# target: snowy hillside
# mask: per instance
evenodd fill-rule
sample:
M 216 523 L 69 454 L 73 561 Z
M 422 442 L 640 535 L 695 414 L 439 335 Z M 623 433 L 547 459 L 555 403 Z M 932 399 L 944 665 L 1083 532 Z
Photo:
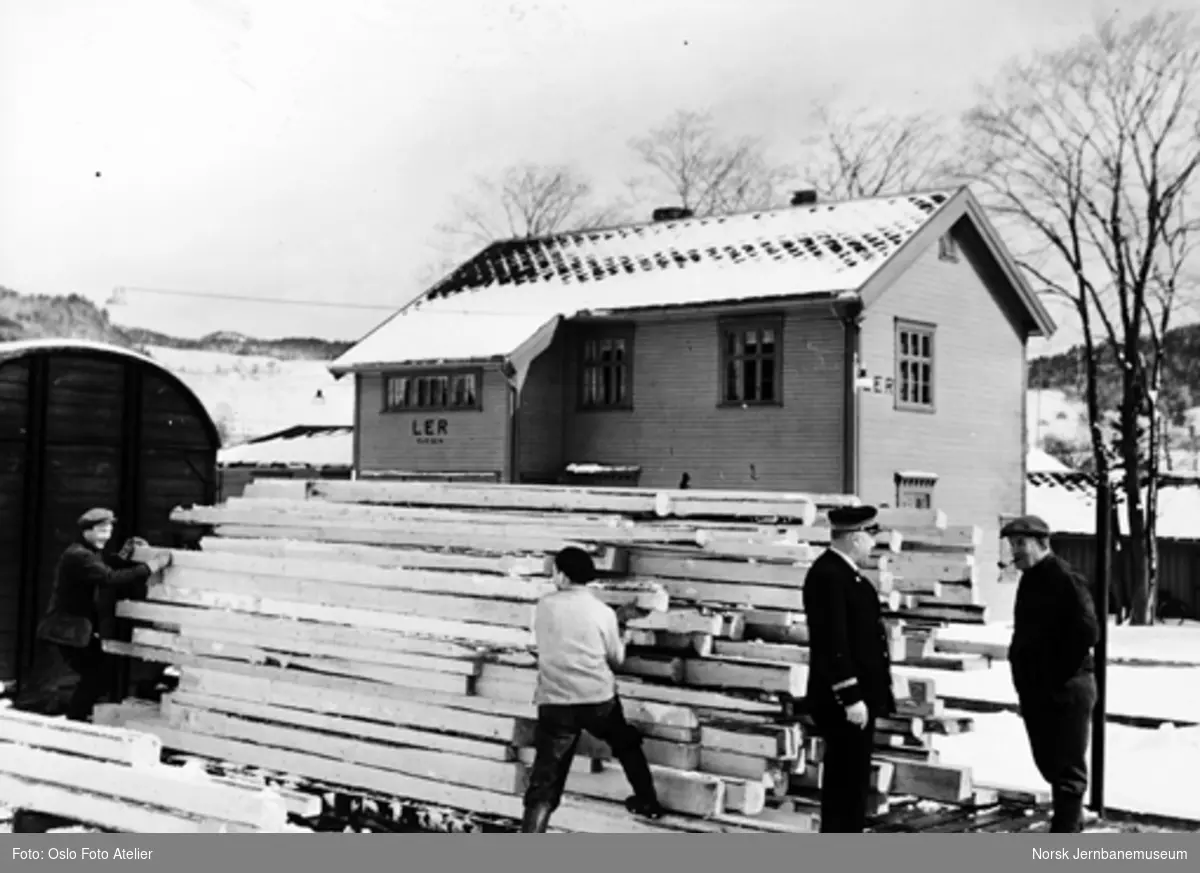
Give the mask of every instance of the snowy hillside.
M 348 377 L 336 382 L 327 369 L 327 362 L 312 360 L 283 360 L 262 356 L 250 356 L 149 346 L 146 352 L 164 367 L 178 376 L 198 395 L 225 436 L 226 446 L 295 425 L 353 424 L 354 380 Z

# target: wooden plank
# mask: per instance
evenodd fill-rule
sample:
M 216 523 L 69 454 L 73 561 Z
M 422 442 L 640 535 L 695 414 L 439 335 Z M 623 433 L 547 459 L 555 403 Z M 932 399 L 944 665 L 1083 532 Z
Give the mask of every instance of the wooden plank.
M 47 783 L 150 805 L 163 806 L 186 814 L 242 824 L 266 830 L 278 830 L 287 820 L 287 811 L 282 799 L 267 792 L 246 790 L 216 783 L 200 775 L 165 765 L 141 768 L 119 765 L 0 742 L 0 772 L 19 779 Z
M 308 482 L 306 490 L 309 497 L 331 502 L 429 506 L 452 506 L 500 509 L 605 512 L 650 515 L 655 513 L 657 493 L 651 490 L 628 488 L 570 488 L 566 487 L 500 484 L 477 485 L 438 483 L 346 481 L 316 481 Z
M 684 679 L 687 684 L 704 687 L 734 688 L 790 694 L 796 698 L 804 696 L 808 669 L 801 665 L 770 661 L 754 661 L 747 659 L 721 658 L 704 659 L 690 659 L 685 662 Z
M 790 541 L 782 537 L 775 541 L 765 541 L 761 538 L 750 536 L 738 536 L 732 533 L 715 532 L 702 529 L 697 533 L 697 542 L 706 554 L 714 557 L 764 561 L 788 564 L 811 563 L 819 553 L 819 549 L 806 541 Z
M 660 579 L 680 579 L 698 582 L 741 583 L 767 586 L 802 587 L 806 569 L 783 564 L 757 563 L 746 561 L 691 558 L 669 555 L 647 549 L 635 547 L 629 551 L 629 571 L 636 576 Z
M 917 579 L 935 582 L 965 582 L 974 584 L 977 579 L 977 569 L 973 555 L 951 555 L 910 551 L 891 556 L 889 566 L 891 572 L 907 579 Z
M 904 536 L 905 549 L 920 551 L 966 552 L 976 549 L 983 543 L 983 532 L 981 527 L 973 525 L 949 525 L 940 528 L 919 525 L 915 526 L 901 526 L 897 528 Z
M 316 671 L 354 675 L 367 670 L 378 681 L 388 681 L 388 669 L 429 671 L 463 677 L 475 677 L 479 671 L 479 661 L 431 656 L 411 653 L 376 652 L 301 640 L 292 641 L 274 639 L 268 636 L 255 637 L 257 645 L 248 644 L 245 634 L 208 628 L 177 633 L 147 628 L 134 628 L 132 636 L 132 643 L 204 656 L 230 658 L 264 664 L 270 658 L 296 667 L 320 658 L 323 666 L 313 667 Z M 458 682 L 447 681 L 448 691 L 457 688 Z
M 724 812 L 749 817 L 757 816 L 765 810 L 767 795 L 773 788 L 766 779 L 759 780 L 724 777 L 725 789 L 725 797 Z
M 30 809 L 120 832 L 144 834 L 171 833 L 252 833 L 261 831 L 255 827 L 243 826 L 217 819 L 200 819 L 145 806 L 137 805 L 100 793 L 85 792 L 66 786 L 18 778 L 0 772 L 0 796 L 16 808 Z
M 294 656 L 286 658 L 290 665 L 332 678 L 350 678 L 370 681 L 374 684 L 465 695 L 471 687 L 471 677 L 425 670 L 384 667 Z M 158 663 L 177 665 L 189 665 L 204 659 L 218 660 L 227 664 L 244 663 L 248 666 L 256 666 L 264 663 L 265 659 L 252 649 L 220 643 L 206 645 L 204 641 L 188 641 L 178 637 L 180 642 L 169 647 L 150 645 L 138 642 L 127 643 L 114 640 L 103 640 L 103 649 L 108 652 Z
M 379 688 L 358 682 L 331 682 L 285 670 L 265 668 L 235 672 L 226 670 L 223 665 L 218 668 L 189 666 L 182 672 L 177 693 L 227 700 L 226 707 L 250 703 L 279 710 L 292 709 L 347 719 L 359 719 L 390 724 L 394 727 L 508 743 L 513 739 L 516 729 L 516 716 L 473 711 L 414 698 L 400 689 Z M 644 719 L 648 714 L 638 712 Z
M 533 642 L 532 632 L 525 629 L 429 618 L 421 616 L 395 614 L 363 609 L 272 600 L 255 596 L 209 591 L 184 591 L 153 585 L 148 591 L 146 598 L 152 602 L 233 611 L 262 616 L 270 616 L 389 631 L 517 649 L 529 648 Z
M 675 633 L 721 635 L 724 629 L 724 617 L 718 614 L 708 614 L 693 610 L 672 609 L 665 612 L 657 612 L 635 618 L 627 622 L 627 627 L 636 630 L 647 630 L 666 631 Z
M 155 736 L 19 711 L 8 707 L 0 707 L 0 741 L 48 750 L 72 753 L 83 756 L 133 766 L 147 767 L 161 762 L 162 745 Z
M 927 763 L 897 758 L 891 752 L 874 756 L 877 760 L 885 761 L 893 765 L 893 793 L 948 803 L 963 803 L 971 798 L 973 791 L 972 771 L 970 767 L 935 763 Z
M 701 746 L 700 755 L 700 769 L 707 773 L 753 780 L 768 780 L 772 787 L 785 781 L 785 770 L 779 761 L 766 758 L 710 748 Z
M 173 549 L 171 566 L 164 572 L 167 579 L 197 574 L 202 578 L 221 573 L 237 579 L 278 577 L 293 581 L 332 583 L 338 586 L 364 587 L 389 591 L 405 591 L 522 602 L 533 602 L 556 589 L 548 580 L 541 578 L 526 579 L 513 575 L 496 575 L 460 570 L 437 570 L 365 565 L 353 562 L 291 557 L 280 558 Z
M 683 681 L 685 667 L 683 658 L 646 655 L 627 654 L 626 659 L 617 672 L 624 674 L 665 680 L 675 683 L 679 683 Z
M 803 589 L 738 583 L 724 583 L 665 578 L 652 580 L 660 585 L 674 600 L 713 604 L 725 604 L 737 606 L 797 610 L 803 609 Z
M 661 517 L 691 518 L 702 517 L 791 519 L 803 524 L 812 524 L 817 516 L 817 506 L 806 496 L 781 494 L 776 497 L 760 494 L 751 499 L 724 499 L 712 496 L 703 496 L 691 491 L 685 491 L 669 496 L 661 493 L 656 503 L 656 512 Z
M 205 553 L 231 554 L 294 560 L 320 560 L 371 566 L 485 573 L 529 578 L 548 575 L 544 557 L 516 554 L 475 554 L 468 551 L 439 551 L 382 547 L 339 543 L 329 543 L 271 538 L 262 539 L 242 538 L 205 537 L 200 540 L 200 548 Z
M 643 700 L 683 706 L 704 707 L 722 711 L 777 714 L 781 711 L 778 703 L 765 703 L 761 701 L 714 692 L 672 686 L 658 685 L 618 678 L 618 692 L 624 700 Z
M 562 522 L 537 525 L 518 523 L 488 523 L 472 519 L 457 521 L 426 519 L 419 515 L 397 519 L 384 514 L 371 518 L 359 518 L 333 514 L 282 512 L 267 508 L 243 509 L 224 507 L 193 507 L 189 509 L 177 508 L 171 512 L 170 520 L 178 524 L 216 527 L 218 534 L 226 528 L 260 529 L 277 532 L 271 535 L 299 538 L 289 532 L 296 530 L 315 532 L 317 540 L 412 545 L 447 543 L 471 544 L 503 540 L 512 542 L 511 548 L 530 549 L 559 549 L 564 542 L 580 541 L 604 544 L 667 543 L 696 544 L 696 532 L 685 528 L 638 524 L 613 525 L 573 523 L 567 515 Z
M 531 653 L 497 649 L 484 645 L 421 637 L 371 628 L 353 627 L 269 616 L 262 616 L 154 602 L 120 601 L 117 605 L 117 616 L 179 629 L 182 634 L 223 639 L 235 635 L 250 637 L 260 641 L 270 641 L 271 645 L 304 646 L 309 651 L 356 653 L 357 657 L 368 660 L 372 657 L 383 658 L 389 654 L 426 656 L 442 659 L 456 659 L 474 662 L 484 658 L 502 657 L 532 666 L 535 662 Z
M 756 640 L 750 641 L 714 640 L 713 652 L 716 656 L 748 659 L 763 661 L 777 661 L 798 664 L 809 664 L 809 650 L 805 647 L 794 644 L 765 642 Z
M 391 614 L 528 629 L 532 628 L 534 609 L 533 604 L 427 593 L 411 590 L 391 590 L 313 579 L 229 573 L 171 566 L 163 572 L 162 583 L 168 590 L 189 591 L 206 591 L 308 605 L 337 607 L 352 603 L 356 609 L 384 612 Z
M 181 730 L 191 730 L 195 724 L 217 724 L 209 718 L 234 717 L 274 723 L 287 727 L 311 730 L 313 741 L 320 741 L 326 734 L 369 740 L 390 745 L 424 749 L 492 761 L 509 762 L 513 760 L 512 749 L 507 743 L 389 725 L 365 720 L 311 712 L 183 691 L 163 696 L 161 714 L 171 726 Z
M 790 750 L 782 740 L 781 734 L 766 734 L 730 725 L 702 724 L 700 730 L 700 744 L 705 748 L 717 751 L 726 751 L 748 756 L 777 760 L 789 757 Z

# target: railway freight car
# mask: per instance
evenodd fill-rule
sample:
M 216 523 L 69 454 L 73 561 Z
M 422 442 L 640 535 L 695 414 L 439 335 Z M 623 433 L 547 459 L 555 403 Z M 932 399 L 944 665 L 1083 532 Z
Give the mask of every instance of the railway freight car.
M 121 347 L 73 340 L 39 340 L 0 343 L 0 681 L 16 687 L 18 697 L 37 707 L 71 676 L 54 651 L 36 640 L 36 626 L 48 604 L 57 558 L 75 534 L 75 519 L 89 506 L 110 506 L 119 516 L 112 549 L 135 533 L 155 543 L 175 543 L 179 534 L 168 519 L 171 509 L 179 504 L 210 503 L 216 498 L 219 433 L 202 403 L 185 384 L 150 358 Z M 120 679 L 121 690 L 150 675 L 150 665 L 133 664 Z

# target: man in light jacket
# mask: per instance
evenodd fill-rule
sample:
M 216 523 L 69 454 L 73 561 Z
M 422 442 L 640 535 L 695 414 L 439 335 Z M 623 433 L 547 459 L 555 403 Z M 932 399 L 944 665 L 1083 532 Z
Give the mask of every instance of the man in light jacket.
M 558 590 L 543 597 L 537 605 L 534 628 L 537 649 L 538 675 L 534 701 L 539 710 L 535 734 L 536 758 L 530 772 L 524 802 L 523 833 L 546 832 L 552 813 L 558 808 L 582 731 L 608 744 L 620 763 L 635 794 L 626 799 L 626 808 L 634 814 L 657 819 L 662 812 L 639 732 L 625 720 L 613 672 L 625 659 L 625 645 L 617 614 L 586 586 L 597 577 L 591 556 L 580 548 L 568 547 L 556 554 L 554 580 Z

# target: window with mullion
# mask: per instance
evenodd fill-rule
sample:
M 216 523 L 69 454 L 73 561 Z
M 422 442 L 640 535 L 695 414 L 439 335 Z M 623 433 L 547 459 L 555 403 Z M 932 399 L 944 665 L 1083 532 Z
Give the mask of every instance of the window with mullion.
M 389 375 L 384 378 L 384 412 L 478 410 L 482 408 L 479 393 L 481 374 L 477 371 L 447 373 L 418 373 Z
M 781 403 L 780 378 L 780 326 L 778 320 L 766 320 L 761 322 L 747 322 L 722 325 L 722 360 L 723 375 L 722 402 L 726 404 L 745 405 L 775 405 Z
M 584 337 L 581 350 L 580 407 L 586 409 L 606 409 L 629 408 L 632 404 L 631 379 L 632 336 L 624 334 L 597 334 Z
M 934 346 L 935 332 L 933 326 L 898 321 L 896 327 L 895 350 L 896 359 L 895 402 L 898 409 L 933 411 L 935 407 L 935 350 Z

